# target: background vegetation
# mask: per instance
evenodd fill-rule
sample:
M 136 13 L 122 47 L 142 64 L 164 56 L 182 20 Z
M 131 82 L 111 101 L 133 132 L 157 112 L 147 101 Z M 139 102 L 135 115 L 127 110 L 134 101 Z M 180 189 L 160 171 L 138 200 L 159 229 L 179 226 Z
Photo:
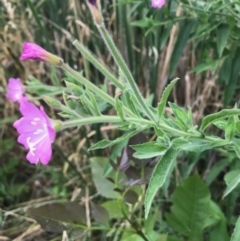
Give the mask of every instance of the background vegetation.
M 101 62 L 114 72 L 118 71 L 93 24 L 92 19 L 84 1 L 70 0 L 66 1 L 50 0 L 0 0 L 0 7 L 0 172 L 0 240 L 68 240 L 67 235 L 70 240 L 137 240 L 162 241 L 199 240 L 222 241 L 229 240 L 239 212 L 239 176 L 240 162 L 234 153 L 215 150 L 198 153 L 181 153 L 176 166 L 171 177 L 155 199 L 149 218 L 144 221 L 143 212 L 143 201 L 148 175 L 141 176 L 143 167 L 149 174 L 157 161 L 152 157 L 143 161 L 133 156 L 133 151 L 128 145 L 145 142 L 151 138 L 152 133 L 144 133 L 114 147 L 101 151 L 87 151 L 91 144 L 95 143 L 103 137 L 113 139 L 119 136 L 119 132 L 113 125 L 94 125 L 60 132 L 55 143 L 53 159 L 48 166 L 33 166 L 26 162 L 24 149 L 16 143 L 17 135 L 11 123 L 18 118 L 19 113 L 14 104 L 6 100 L 5 95 L 8 77 L 20 77 L 24 83 L 31 99 L 37 104 L 41 102 L 39 96 L 44 95 L 58 96 L 61 100 L 64 86 L 61 80 L 67 77 L 59 70 L 35 61 L 19 62 L 19 55 L 24 41 L 35 42 L 65 59 L 71 66 L 83 72 L 86 77 L 96 84 L 113 91 L 112 86 L 106 84 L 104 77 L 76 51 L 69 40 L 70 35 L 78 39 L 94 53 Z M 197 124 L 206 115 L 217 111 L 224 107 L 232 108 L 239 98 L 240 34 L 240 5 L 237 1 L 229 0 L 199 1 L 169 0 L 164 8 L 160 10 L 151 8 L 149 0 L 119 0 L 113 1 L 107 0 L 101 2 L 106 25 L 127 62 L 144 96 L 157 103 L 166 84 L 175 77 L 180 78 L 170 97 L 171 101 L 184 108 L 191 107 L 193 111 L 194 123 Z M 66 215 L 80 225 L 82 229 L 71 227 L 71 232 L 63 232 L 66 228 Z M 59 214 L 58 219 L 63 222 L 39 220 L 39 213 L 46 216 Z M 81 204 L 76 218 L 76 209 L 65 201 L 75 201 Z M 210 132 L 219 136 L 224 134 L 213 127 Z M 49 115 L 57 117 L 53 109 L 46 106 Z M 172 115 L 171 110 L 166 108 L 166 115 Z M 33 218 L 38 219 L 45 231 L 36 222 Z M 226 182 L 232 190 L 227 189 Z M 182 207 L 184 212 L 180 213 Z

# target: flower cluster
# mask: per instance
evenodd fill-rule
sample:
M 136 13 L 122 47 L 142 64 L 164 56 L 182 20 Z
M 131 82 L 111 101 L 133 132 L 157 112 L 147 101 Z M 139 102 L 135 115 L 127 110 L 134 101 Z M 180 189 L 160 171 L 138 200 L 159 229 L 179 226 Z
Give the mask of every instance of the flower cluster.
M 40 162 L 44 165 L 48 164 L 51 159 L 52 153 L 52 144 L 56 136 L 56 132 L 54 128 L 54 124 L 46 114 L 43 107 L 37 108 L 33 103 L 29 102 L 26 96 L 24 96 L 24 88 L 19 78 L 15 79 L 11 77 L 8 82 L 8 89 L 6 95 L 7 98 L 15 102 L 19 102 L 19 107 L 22 117 L 13 124 L 19 134 L 18 141 L 21 144 L 29 151 L 26 158 L 30 163 L 35 164 Z M 33 59 L 50 63 L 55 64 L 60 64 L 61 59 L 54 55 L 53 55 L 37 45 L 32 43 L 25 43 L 20 59 L 22 60 Z

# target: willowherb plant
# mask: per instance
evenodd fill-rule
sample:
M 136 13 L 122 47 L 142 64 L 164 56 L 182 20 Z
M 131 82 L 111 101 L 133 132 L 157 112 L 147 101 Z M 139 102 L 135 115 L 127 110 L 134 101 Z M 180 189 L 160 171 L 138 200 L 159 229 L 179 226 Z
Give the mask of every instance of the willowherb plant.
M 19 103 L 21 113 L 23 117 L 15 122 L 14 126 L 20 135 L 17 141 L 28 149 L 27 160 L 31 163 L 36 164 L 40 162 L 44 165 L 48 164 L 51 158 L 52 150 L 51 146 L 55 138 L 56 131 L 96 123 L 115 123 L 120 129 L 127 130 L 124 135 L 114 140 L 103 140 L 93 145 L 89 150 L 105 148 L 116 144 L 150 128 L 155 130 L 157 138 L 153 141 L 131 147 L 136 151 L 135 155 L 141 158 L 161 156 L 152 173 L 145 197 L 145 218 L 148 217 L 153 199 L 158 189 L 162 187 L 173 168 L 177 156 L 180 151 L 187 151 L 200 152 L 213 148 L 224 148 L 228 151 L 235 151 L 236 155 L 240 157 L 239 137 L 240 131 L 239 127 L 240 122 L 238 116 L 240 112 L 236 107 L 232 109 L 225 109 L 217 113 L 211 114 L 204 118 L 200 126 L 194 126 L 191 109 L 185 110 L 172 103 L 168 103 L 175 117 L 168 118 L 164 114 L 168 97 L 177 80 L 176 78 L 167 86 L 157 107 L 150 106 L 147 100 L 142 96 L 130 71 L 108 32 L 105 28 L 99 0 L 88 0 L 87 2 L 97 28 L 116 63 L 119 70 L 119 77 L 115 76 L 100 63 L 96 59 L 85 46 L 77 40 L 73 40 L 73 45 L 99 70 L 103 73 L 105 77 L 121 90 L 122 95 L 111 96 L 105 91 L 95 85 L 68 65 L 59 57 L 32 43 L 24 43 L 21 60 L 33 59 L 52 64 L 61 68 L 73 78 L 75 83 L 64 80 L 68 90 L 71 94 L 70 100 L 65 98 L 65 105 L 48 95 L 43 99 L 51 106 L 61 110 L 61 117 L 67 117 L 65 121 L 51 120 L 44 111 L 43 107 L 38 108 L 24 97 L 23 88 L 18 79 L 9 81 L 8 98 Z M 208 135 L 206 129 L 211 123 L 225 131 L 225 138 Z M 100 105 L 101 103 L 106 103 L 116 109 L 116 115 L 102 115 Z M 160 8 L 164 5 L 166 1 L 152 1 L 152 6 Z

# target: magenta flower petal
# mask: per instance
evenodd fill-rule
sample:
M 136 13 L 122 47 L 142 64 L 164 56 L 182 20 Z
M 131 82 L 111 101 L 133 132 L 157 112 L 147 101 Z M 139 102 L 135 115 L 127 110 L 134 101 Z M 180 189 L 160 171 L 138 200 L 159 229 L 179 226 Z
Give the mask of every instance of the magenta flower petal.
M 157 8 L 162 8 L 166 3 L 166 1 L 164 0 L 151 0 L 151 3 L 152 7 Z
M 50 53 L 35 43 L 25 42 L 23 46 L 23 50 L 20 57 L 20 60 L 27 60 L 31 59 L 35 60 L 49 63 L 57 65 L 61 65 L 63 62 L 63 60 L 57 56 Z
M 20 135 L 18 138 L 18 142 L 24 146 L 29 151 L 26 157 L 29 162 L 33 164 L 37 164 L 40 161 L 43 165 L 47 165 L 51 159 L 52 153 L 52 149 L 51 145 L 55 139 L 56 133 L 54 129 L 53 124 L 44 111 L 43 107 L 38 108 L 32 103 L 28 102 L 27 98 L 23 98 L 20 104 L 20 110 L 23 116 L 23 117 L 18 120 L 14 123 L 14 127 L 18 130 L 17 131 Z
M 19 78 L 15 79 L 14 78 L 10 78 L 8 81 L 8 88 L 6 96 L 7 98 L 15 102 L 21 102 L 22 98 L 23 98 L 24 90 L 23 86 L 20 79 Z

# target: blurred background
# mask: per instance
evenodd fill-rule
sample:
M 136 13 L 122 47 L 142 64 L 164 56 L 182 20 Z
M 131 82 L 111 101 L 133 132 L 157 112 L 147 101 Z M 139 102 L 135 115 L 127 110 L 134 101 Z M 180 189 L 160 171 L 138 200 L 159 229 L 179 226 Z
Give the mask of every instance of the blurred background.
M 132 152 L 124 146 L 116 148 L 92 152 L 86 151 L 91 144 L 107 137 L 112 139 L 120 134 L 112 125 L 98 125 L 86 126 L 79 129 L 69 129 L 58 134 L 54 147 L 53 158 L 48 166 L 31 165 L 25 160 L 26 150 L 16 142 L 17 134 L 12 124 L 20 116 L 17 105 L 7 100 L 5 96 L 8 78 L 20 77 L 33 101 L 44 106 L 49 116 L 57 118 L 57 112 L 46 105 L 41 99 L 41 95 L 50 95 L 62 100 L 62 91 L 65 87 L 62 80 L 65 76 L 61 70 L 37 61 L 20 62 L 19 58 L 24 41 L 35 42 L 51 52 L 55 53 L 97 85 L 105 85 L 107 80 L 72 46 L 69 36 L 76 38 L 93 52 L 101 63 L 105 64 L 116 75 L 118 71 L 93 22 L 84 0 L 0 0 L 0 208 L 0 240 L 63 240 L 62 233 L 44 232 L 38 224 L 26 214 L 26 210 L 33 205 L 37 206 L 58 201 L 77 201 L 89 206 L 91 199 L 99 205 L 112 201 L 110 193 L 100 196 L 95 183 L 100 181 L 93 178 L 92 173 L 101 175 L 109 167 L 95 166 L 91 160 L 101 157 L 108 163 L 109 158 L 116 159 L 123 149 L 131 160 Z M 166 85 L 175 77 L 180 78 L 170 97 L 171 101 L 184 108 L 192 107 L 194 123 L 198 124 L 205 115 L 218 111 L 224 107 L 233 107 L 239 99 L 240 41 L 240 3 L 232 0 L 193 1 L 183 0 L 167 0 L 165 6 L 161 9 L 152 8 L 149 0 L 101 0 L 105 24 L 124 57 L 143 95 L 147 98 L 151 98 L 154 106 L 156 106 Z M 231 153 L 220 153 L 213 151 L 209 151 L 198 155 L 184 154 L 169 190 L 188 174 L 182 172 L 185 166 L 193 165 L 189 173 L 197 170 L 209 187 L 214 200 L 218 202 L 225 215 L 230 232 L 239 211 L 238 193 L 233 193 L 222 202 L 220 194 L 224 186 L 223 176 L 226 171 L 239 166 Z M 82 236 L 80 240 L 116 240 L 127 241 L 129 237 L 122 235 L 123 231 L 119 233 L 99 228 Z M 105 207 L 114 223 L 123 228 L 126 219 L 113 203 L 106 203 Z M 142 207 L 132 212 L 132 219 L 143 226 Z M 147 140 L 151 133 L 147 133 L 131 142 Z M 163 227 L 169 232 L 168 228 L 157 224 L 153 227 L 159 231 Z M 222 135 L 212 128 L 214 135 Z M 129 175 L 128 180 L 138 180 Z M 129 198 L 134 201 L 134 193 Z M 108 84 L 109 91 L 114 92 Z M 88 225 L 92 218 L 88 217 Z M 165 193 L 166 199 L 170 193 Z

